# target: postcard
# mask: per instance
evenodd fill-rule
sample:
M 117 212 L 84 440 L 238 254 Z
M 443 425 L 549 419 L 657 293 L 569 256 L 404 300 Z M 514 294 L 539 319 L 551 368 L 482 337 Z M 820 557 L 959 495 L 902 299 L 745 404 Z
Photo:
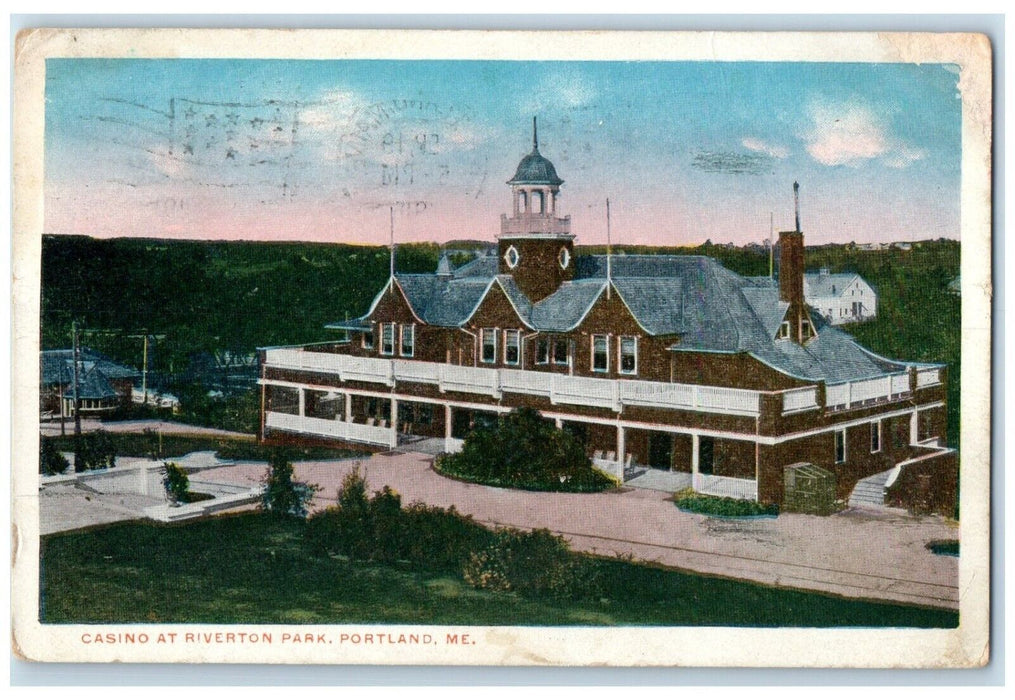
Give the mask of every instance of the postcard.
M 992 48 L 984 35 L 964 34 L 670 32 L 38 29 L 20 33 L 15 55 L 14 184 L 13 639 L 16 653 L 34 661 L 349 664 L 939 668 L 981 666 L 989 659 Z

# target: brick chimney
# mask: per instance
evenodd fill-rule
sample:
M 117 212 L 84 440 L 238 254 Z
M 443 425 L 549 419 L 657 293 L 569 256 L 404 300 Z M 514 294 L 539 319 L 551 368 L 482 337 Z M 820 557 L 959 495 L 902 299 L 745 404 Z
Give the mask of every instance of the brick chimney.
M 779 278 L 779 299 L 790 304 L 785 319 L 790 323 L 789 338 L 798 343 L 802 343 L 814 335 L 803 292 L 804 256 L 803 234 L 800 230 L 799 199 L 799 184 L 794 181 L 794 191 L 796 215 L 796 229 L 792 231 L 784 231 L 779 234 L 780 257 Z

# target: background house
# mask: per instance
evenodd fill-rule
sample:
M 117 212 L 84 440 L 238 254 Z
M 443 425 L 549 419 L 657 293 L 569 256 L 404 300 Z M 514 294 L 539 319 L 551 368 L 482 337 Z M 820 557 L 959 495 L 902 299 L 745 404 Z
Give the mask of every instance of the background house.
M 877 292 L 861 277 L 855 273 L 830 273 L 826 267 L 817 271 L 804 274 L 804 293 L 808 305 L 834 326 L 873 318 L 877 312 Z
M 133 383 L 141 377 L 140 371 L 119 364 L 88 348 L 81 348 L 78 384 L 78 394 L 82 415 L 107 413 L 131 403 L 133 391 Z M 62 415 L 73 416 L 73 392 L 74 372 L 72 348 L 41 351 L 40 411 L 44 417 L 57 417 L 61 415 L 61 398 L 63 402 Z

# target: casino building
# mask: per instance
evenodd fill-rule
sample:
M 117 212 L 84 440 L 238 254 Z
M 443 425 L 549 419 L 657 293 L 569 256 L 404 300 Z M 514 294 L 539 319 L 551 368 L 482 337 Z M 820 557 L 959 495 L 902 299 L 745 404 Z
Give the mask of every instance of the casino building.
M 540 150 L 534 127 L 532 147 L 510 180 L 510 215 L 502 215 L 496 255 L 485 255 L 456 268 L 444 256 L 433 274 L 392 274 L 361 318 L 327 327 L 344 333 L 342 341 L 260 349 L 261 441 L 342 444 L 378 449 L 456 451 L 474 426 L 518 407 L 530 407 L 583 440 L 595 465 L 624 481 L 648 472 L 667 475 L 675 487 L 691 486 L 699 492 L 782 503 L 788 466 L 806 462 L 833 473 L 837 497 L 847 500 L 862 480 L 880 482 L 882 501 L 896 484 L 953 497 L 958 455 L 945 447 L 947 369 L 942 365 L 891 360 L 872 353 L 809 308 L 804 299 L 804 237 L 799 228 L 781 233 L 779 283 L 739 276 L 709 257 L 664 255 L 577 255 L 569 216 L 560 216 L 561 177 Z

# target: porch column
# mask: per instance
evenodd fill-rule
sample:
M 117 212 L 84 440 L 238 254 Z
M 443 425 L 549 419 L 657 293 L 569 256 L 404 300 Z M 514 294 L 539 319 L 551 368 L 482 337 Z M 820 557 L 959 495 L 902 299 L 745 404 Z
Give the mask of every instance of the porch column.
M 298 390 L 298 413 L 300 417 L 305 417 L 305 389 L 301 386 Z
M 626 438 L 626 431 L 624 427 L 618 424 L 617 429 L 617 458 L 622 470 L 625 466 Z
M 918 411 L 914 410 L 910 418 L 910 445 L 917 445 L 919 436 L 918 421 Z
M 559 417 L 558 416 L 555 420 L 555 428 L 559 430 L 563 428 L 563 420 Z
M 397 424 L 398 416 L 398 401 L 393 396 L 390 400 L 391 432 L 389 445 L 393 448 L 396 448 L 398 443 L 398 428 Z
M 352 421 L 352 396 L 347 390 L 344 394 L 344 419 L 347 423 Z
M 691 437 L 692 441 L 691 448 L 691 461 L 692 479 L 696 481 L 699 471 L 699 449 L 700 439 L 698 434 L 692 434 Z
M 444 406 L 445 416 L 445 443 L 444 452 L 451 452 L 450 445 L 450 441 L 452 437 L 453 416 L 452 412 L 452 408 L 449 404 Z

